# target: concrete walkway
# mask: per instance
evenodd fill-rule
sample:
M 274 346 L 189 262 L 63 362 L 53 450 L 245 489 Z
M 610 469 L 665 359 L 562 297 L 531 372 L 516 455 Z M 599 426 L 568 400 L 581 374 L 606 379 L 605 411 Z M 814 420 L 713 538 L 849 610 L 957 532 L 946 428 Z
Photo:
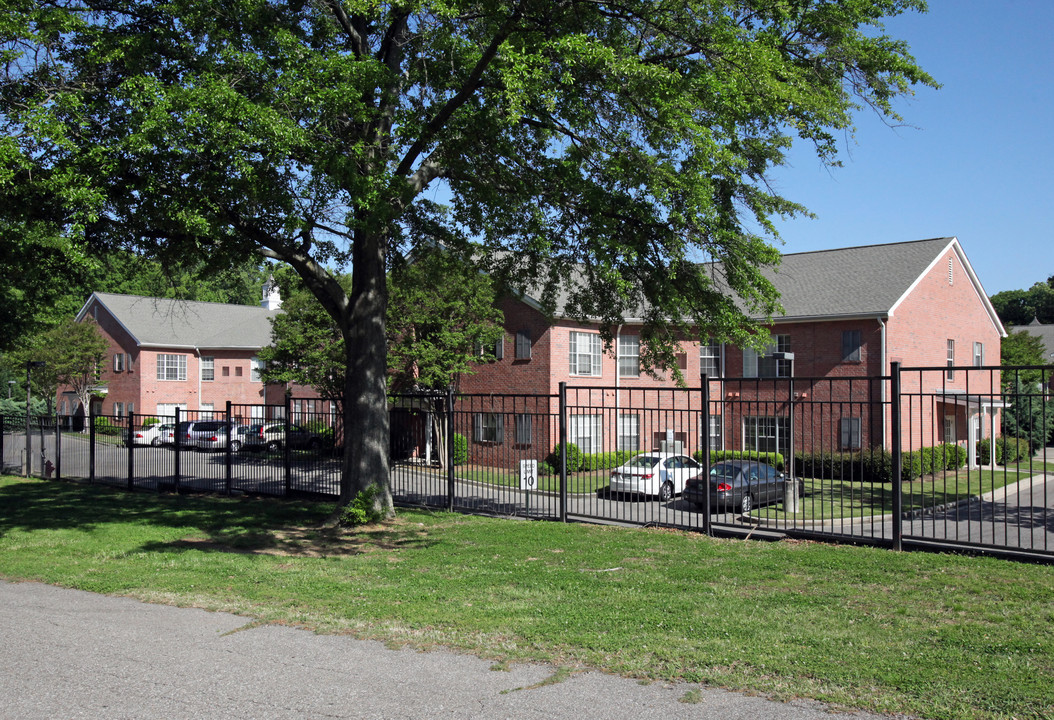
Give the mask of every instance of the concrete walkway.
M 39 584 L 0 582 L 0 719 L 77 718 L 137 719 L 228 718 L 263 720 L 286 718 L 368 718 L 374 720 L 423 718 L 580 720 L 588 718 L 767 720 L 830 720 L 838 717 L 872 720 L 889 716 L 838 712 L 811 700 L 786 703 L 690 685 L 648 684 L 595 672 L 581 672 L 551 684 L 555 668 L 541 665 L 513 665 L 509 671 L 495 671 L 491 662 L 455 653 L 387 649 L 383 644 L 271 625 L 255 626 L 242 616 L 144 603 Z M 690 691 L 700 691 L 694 703 L 682 702 Z

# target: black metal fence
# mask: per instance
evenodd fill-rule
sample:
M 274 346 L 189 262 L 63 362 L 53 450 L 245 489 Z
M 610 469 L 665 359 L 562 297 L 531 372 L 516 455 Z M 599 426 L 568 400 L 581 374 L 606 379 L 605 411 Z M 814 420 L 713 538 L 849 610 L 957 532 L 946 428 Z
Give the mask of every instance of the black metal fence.
M 1052 367 L 902 368 L 895 364 L 891 377 L 824 377 L 706 378 L 692 389 L 566 387 L 553 395 L 408 395 L 391 397 L 391 487 L 397 503 L 530 518 L 666 526 L 714 534 L 808 538 L 889 546 L 968 550 L 1054 561 L 1054 451 L 1047 457 L 1054 408 L 1049 391 Z M 338 496 L 344 433 L 338 413 L 294 411 L 288 400 L 283 406 L 231 406 L 213 413 L 182 412 L 169 418 L 113 417 L 31 419 L 28 454 L 25 418 L 4 418 L 4 470 L 137 488 L 331 498 Z M 727 478 L 725 495 L 689 478 L 726 472 L 735 461 L 745 469 L 741 488 Z

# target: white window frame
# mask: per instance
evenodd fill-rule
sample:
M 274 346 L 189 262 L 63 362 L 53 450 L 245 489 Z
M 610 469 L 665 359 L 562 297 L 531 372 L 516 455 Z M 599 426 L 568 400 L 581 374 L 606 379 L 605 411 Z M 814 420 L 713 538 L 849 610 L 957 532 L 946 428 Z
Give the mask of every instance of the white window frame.
M 711 378 L 722 376 L 722 356 L 723 344 L 708 342 L 700 344 L 700 375 L 705 374 Z
M 943 423 L 943 440 L 945 444 L 955 444 L 957 441 L 957 420 L 955 412 L 944 414 Z
M 743 378 L 789 378 L 791 374 L 791 360 L 779 359 L 768 359 L 768 356 L 775 352 L 790 352 L 790 335 L 786 334 L 771 335 L 764 352 L 760 353 L 749 347 L 743 349 Z
M 503 442 L 502 413 L 486 412 L 484 413 L 476 413 L 474 416 L 474 441 L 478 443 L 488 443 L 499 444 Z
M 974 367 L 983 367 L 984 363 L 984 344 L 981 342 L 974 342 Z
M 602 376 L 601 353 L 602 347 L 600 335 L 596 333 L 572 331 L 569 338 L 569 375 L 574 376 L 583 376 L 598 377 Z
M 122 402 L 113 402 L 113 417 L 118 418 L 123 417 L 124 405 Z
M 582 453 L 595 453 L 602 452 L 603 444 L 602 420 L 604 416 L 597 414 L 575 414 L 570 416 L 570 421 L 568 425 L 568 441 L 578 447 Z
M 124 371 L 125 357 L 124 353 L 115 353 L 113 357 L 113 369 L 115 373 Z
M 619 377 L 624 378 L 632 378 L 640 376 L 640 339 L 638 335 L 620 335 L 618 349 L 618 369 Z
M 955 340 L 949 338 L 947 341 L 947 364 L 946 379 L 950 381 L 955 379 L 955 372 L 954 368 L 955 364 Z
M 710 450 L 723 450 L 723 441 L 724 419 L 723 415 L 712 414 L 707 416 L 708 435 L 705 437 L 700 437 L 700 447 L 706 448 Z
M 616 431 L 617 445 L 616 449 L 620 451 L 637 451 L 640 447 L 640 418 L 638 414 L 634 413 L 619 413 L 617 419 L 617 426 Z
M 251 369 L 250 374 L 250 380 L 253 382 L 262 382 L 261 373 L 267 364 L 258 357 L 254 356 L 250 360 L 250 365 Z
M 751 416 L 743 418 L 743 450 L 749 453 L 760 452 L 781 452 L 786 460 L 789 449 L 789 418 L 785 416 Z M 751 438 L 754 442 L 752 448 L 749 443 Z M 759 431 L 764 429 L 766 434 L 762 435 Z M 763 448 L 761 440 L 766 440 Z M 767 441 L 771 439 L 772 448 Z
M 187 355 L 183 354 L 170 354 L 162 353 L 157 355 L 157 381 L 166 381 L 185 382 L 187 379 Z
M 200 379 L 204 382 L 210 382 L 215 380 L 215 358 L 212 356 L 200 356 Z

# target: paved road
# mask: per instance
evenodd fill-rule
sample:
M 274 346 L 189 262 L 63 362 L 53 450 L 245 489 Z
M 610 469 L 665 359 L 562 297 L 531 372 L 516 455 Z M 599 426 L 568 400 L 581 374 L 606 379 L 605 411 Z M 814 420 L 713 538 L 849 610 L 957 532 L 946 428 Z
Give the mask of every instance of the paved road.
M 263 720 L 291 718 L 368 718 L 375 720 L 420 718 L 581 720 L 588 718 L 771 720 L 874 720 L 891 717 L 860 713 L 845 715 L 812 701 L 780 702 L 691 685 L 647 684 L 594 672 L 579 672 L 560 682 L 545 684 L 556 668 L 540 665 L 516 665 L 507 671 L 495 671 L 491 662 L 453 653 L 387 649 L 383 644 L 336 636 L 323 636 L 282 626 L 255 626 L 245 617 L 142 603 L 38 584 L 0 582 L 0 719 L 23 720 L 62 718 L 152 719 L 219 718 Z M 692 690 L 702 690 L 695 704 L 680 702 Z

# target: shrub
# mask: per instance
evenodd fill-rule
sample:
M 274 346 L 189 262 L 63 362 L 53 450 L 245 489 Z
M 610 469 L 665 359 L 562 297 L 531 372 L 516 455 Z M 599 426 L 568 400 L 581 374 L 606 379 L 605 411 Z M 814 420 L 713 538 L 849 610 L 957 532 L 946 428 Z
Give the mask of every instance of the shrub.
M 452 465 L 461 465 L 467 463 L 468 459 L 468 443 L 466 437 L 456 432 L 453 437 L 453 452 Z
M 348 527 L 355 527 L 378 522 L 383 519 L 383 514 L 376 509 L 375 502 L 379 489 L 376 485 L 371 485 L 359 492 L 348 506 L 343 509 L 339 519 L 339 524 Z
M 778 470 L 784 470 L 784 457 L 779 453 L 761 453 L 750 451 L 726 451 L 710 450 L 710 461 L 711 465 L 722 460 L 743 459 L 755 460 L 761 462 L 771 465 Z M 701 450 L 694 452 L 692 456 L 698 462 L 702 462 L 703 455 Z
M 147 417 L 141 419 L 141 424 L 144 428 L 159 424 L 160 422 L 158 418 L 154 417 Z
M 581 471 L 591 471 L 609 469 L 617 467 L 621 465 L 639 453 L 636 451 L 616 451 L 611 452 L 588 454 L 582 454 L 581 459 Z
M 119 435 L 123 432 L 122 428 L 113 424 L 108 417 L 100 416 L 95 418 L 94 423 L 95 431 L 97 435 L 101 435 L 114 436 Z
M 576 444 L 572 443 L 567 443 L 566 450 L 568 472 L 576 472 L 582 469 L 583 458 L 583 454 Z M 551 465 L 556 468 L 560 468 L 561 449 L 561 445 L 557 444 L 550 455 L 546 460 Z
M 539 476 L 551 476 L 557 474 L 556 470 L 548 461 L 544 461 L 539 464 L 538 470 Z
M 996 463 L 1002 465 L 1014 464 L 1028 457 L 1029 451 L 1029 444 L 1026 438 L 1004 437 L 997 438 L 996 445 Z M 987 438 L 977 443 L 978 462 L 983 465 L 989 465 L 991 461 L 991 440 Z
M 311 433 L 317 434 L 325 445 L 332 445 L 334 442 L 334 429 L 321 420 L 315 419 L 304 424 L 304 428 Z

